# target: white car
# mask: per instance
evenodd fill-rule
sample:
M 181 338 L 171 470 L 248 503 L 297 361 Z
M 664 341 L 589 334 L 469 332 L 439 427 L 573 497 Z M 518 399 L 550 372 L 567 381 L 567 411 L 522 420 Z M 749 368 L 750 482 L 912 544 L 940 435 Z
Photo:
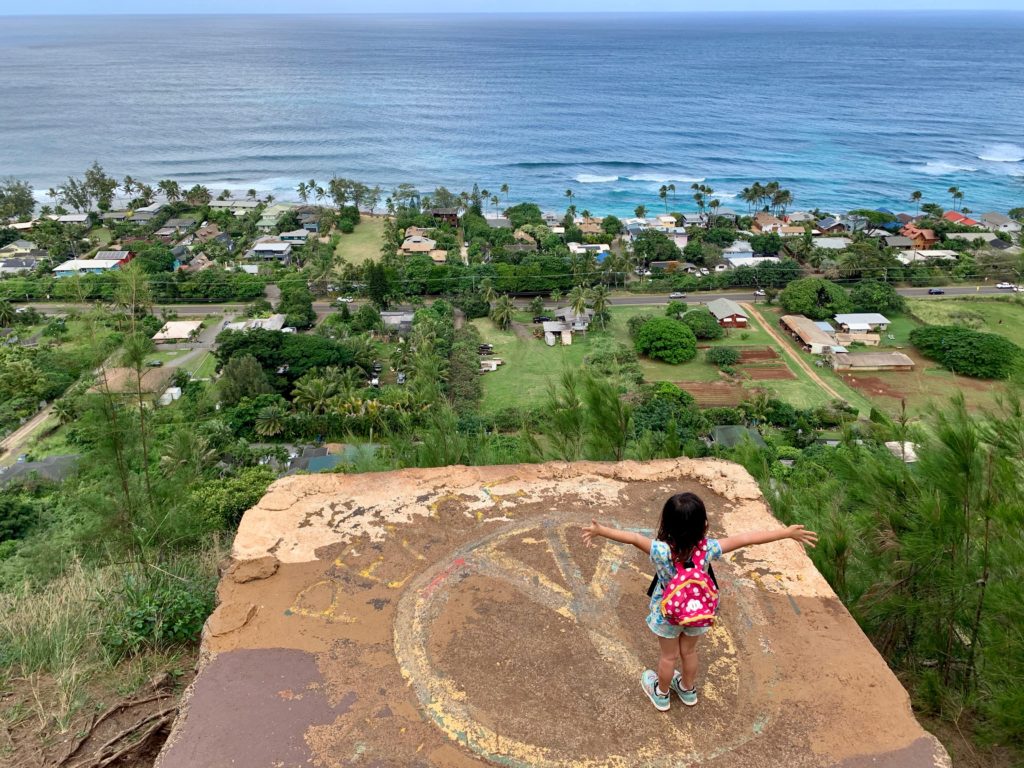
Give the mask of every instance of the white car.
M 699 272 L 701 275 L 706 276 L 710 274 L 710 271 L 706 268 L 700 268 Z
M 996 285 L 996 289 L 1016 290 L 1016 285 L 1008 282 L 1001 282 Z
M 763 289 L 758 289 L 754 291 L 754 295 L 758 297 L 765 297 L 767 292 Z
M 686 299 L 686 294 L 682 292 L 673 292 L 668 295 L 670 299 Z
M 342 304 L 348 304 L 353 302 L 354 298 L 350 296 L 340 297 L 337 299 L 337 303 Z

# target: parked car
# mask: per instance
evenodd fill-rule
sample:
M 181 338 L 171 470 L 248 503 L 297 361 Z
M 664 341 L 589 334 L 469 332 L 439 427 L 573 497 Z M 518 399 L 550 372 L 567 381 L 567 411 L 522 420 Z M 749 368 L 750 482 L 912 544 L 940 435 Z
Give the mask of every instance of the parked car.
M 534 317 L 533 318 L 533 324 L 539 324 L 545 322 L 549 322 L 553 319 L 549 316 L 543 315 L 539 315 Z
M 378 376 L 373 376 L 370 381 L 370 386 L 374 388 L 380 388 L 380 380 Z
M 685 299 L 687 295 L 686 293 L 677 291 L 669 294 L 669 299 Z
M 763 289 L 758 289 L 754 291 L 754 295 L 757 297 L 765 297 L 767 292 Z
M 406 384 L 406 374 L 403 372 L 398 372 L 397 377 L 397 384 L 402 385 Z
M 161 367 L 165 364 L 162 360 L 156 359 L 158 360 L 151 360 L 146 363 L 146 366 L 156 368 Z
M 944 295 L 945 293 L 944 289 L 938 288 L 931 288 L 927 291 L 928 295 Z
M 997 284 L 996 287 L 998 289 L 1015 290 L 1016 287 L 1015 284 L 1003 281 Z
M 710 271 L 706 268 L 699 268 L 699 273 L 704 276 L 710 275 Z
M 350 296 L 346 296 L 344 297 L 339 297 L 336 302 L 340 304 L 346 304 L 354 302 L 354 298 Z

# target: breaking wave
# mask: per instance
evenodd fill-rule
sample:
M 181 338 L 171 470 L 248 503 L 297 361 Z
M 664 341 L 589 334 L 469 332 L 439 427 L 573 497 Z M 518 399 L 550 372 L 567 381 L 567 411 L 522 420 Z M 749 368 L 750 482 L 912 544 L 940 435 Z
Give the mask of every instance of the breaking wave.
M 702 183 L 706 180 L 704 177 L 696 178 L 691 178 L 671 176 L 662 176 L 651 174 L 638 174 L 625 177 L 628 181 L 662 183 Z
M 581 173 L 575 176 L 573 179 L 579 183 L 591 184 L 589 183 L 608 183 L 616 181 L 619 179 L 619 175 L 598 175 Z
M 974 167 L 959 165 L 942 161 L 929 161 L 923 165 L 915 166 L 913 170 L 929 175 L 937 176 L 946 175 L 959 172 L 973 172 L 978 170 Z
M 1015 144 L 1007 143 L 1000 143 L 989 146 L 978 155 L 979 159 L 990 162 L 1013 163 L 1024 160 L 1024 148 Z

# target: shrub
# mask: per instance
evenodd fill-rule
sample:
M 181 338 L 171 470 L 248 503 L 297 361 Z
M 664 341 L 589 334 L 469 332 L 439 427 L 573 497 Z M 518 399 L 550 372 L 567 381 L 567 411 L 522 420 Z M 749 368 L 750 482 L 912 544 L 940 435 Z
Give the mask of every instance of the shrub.
M 853 287 L 850 293 L 850 299 L 855 311 L 862 312 L 897 312 L 905 309 L 905 301 L 891 284 L 872 280 L 862 280 Z
M 724 331 L 712 314 L 706 309 L 696 309 L 685 313 L 682 318 L 682 321 L 689 326 L 694 333 L 697 339 L 704 340 L 713 340 L 721 338 L 724 334 Z
M 744 414 L 740 409 L 731 407 L 713 407 L 704 409 L 702 413 L 711 425 L 722 425 L 741 424 L 744 420 Z
M 345 218 L 338 221 L 338 230 L 344 234 L 350 234 L 354 231 L 355 223 L 351 219 Z
M 666 317 L 654 317 L 643 324 L 635 335 L 635 342 L 637 351 L 654 359 L 659 359 L 671 364 L 679 364 L 693 359 L 696 354 L 696 338 L 690 328 L 683 323 Z
M 635 338 L 638 332 L 643 325 L 653 318 L 647 315 L 634 315 L 629 318 L 627 322 L 628 331 L 631 337 Z
M 957 326 L 925 326 L 914 329 L 910 335 L 910 340 L 925 356 L 937 361 L 946 368 L 961 375 L 990 379 L 1006 379 L 1021 360 L 1021 348 L 999 335 L 977 331 Z
M 705 352 L 705 357 L 708 362 L 719 367 L 732 366 L 739 362 L 740 358 L 740 354 L 735 348 L 729 347 L 713 347 Z

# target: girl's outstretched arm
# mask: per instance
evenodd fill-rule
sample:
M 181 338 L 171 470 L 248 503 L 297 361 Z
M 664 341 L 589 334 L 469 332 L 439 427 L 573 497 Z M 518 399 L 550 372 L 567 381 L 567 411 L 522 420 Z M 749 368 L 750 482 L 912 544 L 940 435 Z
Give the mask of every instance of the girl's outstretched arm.
M 591 525 L 583 527 L 582 537 L 587 546 L 591 546 L 594 538 L 601 537 L 618 542 L 633 545 L 648 555 L 651 549 L 652 539 L 635 532 L 623 531 L 610 526 L 601 525 L 592 519 Z
M 724 554 L 746 546 L 763 544 L 786 539 L 792 539 L 806 545 L 814 547 L 817 541 L 817 533 L 806 529 L 803 525 L 793 525 L 783 529 L 756 531 L 739 534 L 718 540 Z

